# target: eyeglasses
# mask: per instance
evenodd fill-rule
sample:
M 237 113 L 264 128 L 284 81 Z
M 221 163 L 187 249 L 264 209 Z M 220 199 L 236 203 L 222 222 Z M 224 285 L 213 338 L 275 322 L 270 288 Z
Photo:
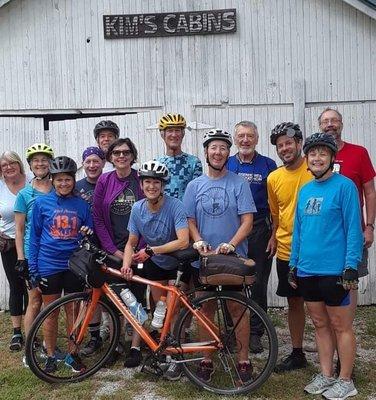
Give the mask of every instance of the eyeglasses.
M 115 150 L 112 152 L 112 156 L 113 155 L 117 157 L 124 155 L 122 156 L 128 156 L 132 154 L 133 153 L 129 150 Z
M 15 164 L 19 164 L 18 163 L 17 161 L 12 161 L 14 162 L 4 163 L 3 162 L 0 166 L 2 170 L 3 169 L 10 167 L 14 167 Z
M 330 118 L 332 119 L 327 119 L 321 120 L 320 124 L 323 125 L 328 125 L 332 123 L 337 124 L 337 123 L 341 123 L 342 121 L 340 119 L 336 118 Z

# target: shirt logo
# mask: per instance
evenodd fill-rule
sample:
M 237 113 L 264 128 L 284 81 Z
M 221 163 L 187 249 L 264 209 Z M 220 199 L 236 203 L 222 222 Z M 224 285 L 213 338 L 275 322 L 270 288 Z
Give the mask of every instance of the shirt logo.
M 321 211 L 323 199 L 322 197 L 318 198 L 309 198 L 307 202 L 305 207 L 304 214 L 309 215 L 319 215 Z
M 228 208 L 229 204 L 229 198 L 227 193 L 225 189 L 221 187 L 211 187 L 206 193 L 201 196 L 199 200 L 202 208 L 205 213 L 210 216 L 216 217 L 220 216 L 224 214 Z
M 111 205 L 111 212 L 117 215 L 126 215 L 130 213 L 132 207 L 136 200 L 135 194 L 134 193 L 131 189 L 127 188 L 126 188 L 123 193 L 122 193 L 115 199 Z
M 64 209 L 56 210 L 53 218 L 53 222 L 50 228 L 50 233 L 53 238 L 66 240 L 71 239 L 76 239 L 78 234 L 78 219 L 77 212 Z

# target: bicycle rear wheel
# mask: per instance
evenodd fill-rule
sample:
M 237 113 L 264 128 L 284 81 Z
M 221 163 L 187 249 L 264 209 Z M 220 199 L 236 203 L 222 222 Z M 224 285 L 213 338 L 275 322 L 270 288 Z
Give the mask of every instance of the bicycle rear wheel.
M 248 393 L 255 390 L 265 382 L 273 371 L 278 356 L 278 343 L 275 329 L 266 313 L 253 301 L 238 293 L 217 291 L 210 293 L 193 301 L 194 306 L 207 315 L 211 315 L 210 319 L 216 323 L 223 346 L 212 353 L 183 353 L 179 356 L 182 368 L 184 372 L 190 380 L 200 387 L 218 394 L 228 395 Z M 180 313 L 174 329 L 174 335 L 180 348 L 196 346 L 211 340 L 200 322 L 185 308 Z M 264 351 L 260 354 L 252 354 L 249 349 L 249 322 L 252 314 L 257 314 L 263 324 L 265 331 L 262 340 Z M 251 367 L 245 377 L 238 365 L 238 361 L 244 361 L 249 359 Z M 201 361 L 205 360 L 211 360 L 213 368 L 203 373 Z M 192 322 L 189 321 L 192 315 Z
M 101 345 L 90 357 L 82 357 L 82 362 L 85 367 L 81 372 L 76 372 L 68 365 L 69 354 L 81 355 L 80 350 L 84 348 L 91 338 L 90 332 L 86 332 L 84 340 L 78 345 L 74 342 L 79 333 L 85 316 L 91 301 L 91 293 L 87 292 L 69 294 L 60 298 L 47 306 L 38 316 L 31 327 L 26 343 L 26 360 L 32 372 L 39 378 L 50 383 L 78 382 L 92 375 L 100 369 L 114 350 L 118 342 L 120 333 L 120 322 L 118 313 L 110 303 L 102 299 L 97 303 L 108 316 L 105 322 L 108 326 L 106 338 L 102 338 Z M 46 371 L 46 361 L 53 348 L 55 349 L 54 355 L 56 362 L 56 371 Z M 67 327 L 67 316 L 71 326 L 68 334 Z

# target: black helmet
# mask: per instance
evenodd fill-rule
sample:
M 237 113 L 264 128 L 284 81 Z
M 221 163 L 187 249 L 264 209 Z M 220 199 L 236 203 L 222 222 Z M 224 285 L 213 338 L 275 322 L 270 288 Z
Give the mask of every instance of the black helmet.
M 212 140 L 222 140 L 228 144 L 229 148 L 232 146 L 232 135 L 227 132 L 220 129 L 215 129 L 209 131 L 204 134 L 203 139 L 203 147 L 206 148 Z
M 302 132 L 299 125 L 292 122 L 283 122 L 283 123 L 276 125 L 274 129 L 271 131 L 270 140 L 272 145 L 276 145 L 277 138 L 281 136 L 286 135 L 291 138 L 296 138 L 300 140 L 302 140 L 303 139 Z
M 72 159 L 68 157 L 64 156 L 60 156 L 50 160 L 50 174 L 52 175 L 60 173 L 65 173 L 73 175 L 77 172 L 77 167 L 76 162 Z
M 108 130 L 114 133 L 116 140 L 117 138 L 118 140 L 120 131 L 118 125 L 112 121 L 110 120 L 103 120 L 98 123 L 93 130 L 95 139 L 97 140 L 100 132 L 104 130 Z
M 153 161 L 149 161 L 142 164 L 138 172 L 140 179 L 151 178 L 158 179 L 162 181 L 168 181 L 169 179 L 169 172 L 166 166 L 158 161 L 157 161 L 151 160 Z
M 314 147 L 321 146 L 325 146 L 329 148 L 334 154 L 336 154 L 338 150 L 337 145 L 332 135 L 325 133 L 315 133 L 306 139 L 306 140 L 303 147 L 303 151 L 305 155 L 307 155 L 310 149 Z

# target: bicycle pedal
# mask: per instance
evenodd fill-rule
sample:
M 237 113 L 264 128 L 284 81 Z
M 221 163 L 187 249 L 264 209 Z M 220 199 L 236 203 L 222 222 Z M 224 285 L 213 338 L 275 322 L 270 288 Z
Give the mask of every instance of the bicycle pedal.
M 141 372 L 143 372 L 147 373 L 151 375 L 157 376 L 159 378 L 163 376 L 163 370 L 157 365 L 152 364 L 152 365 L 143 364 L 141 368 Z

